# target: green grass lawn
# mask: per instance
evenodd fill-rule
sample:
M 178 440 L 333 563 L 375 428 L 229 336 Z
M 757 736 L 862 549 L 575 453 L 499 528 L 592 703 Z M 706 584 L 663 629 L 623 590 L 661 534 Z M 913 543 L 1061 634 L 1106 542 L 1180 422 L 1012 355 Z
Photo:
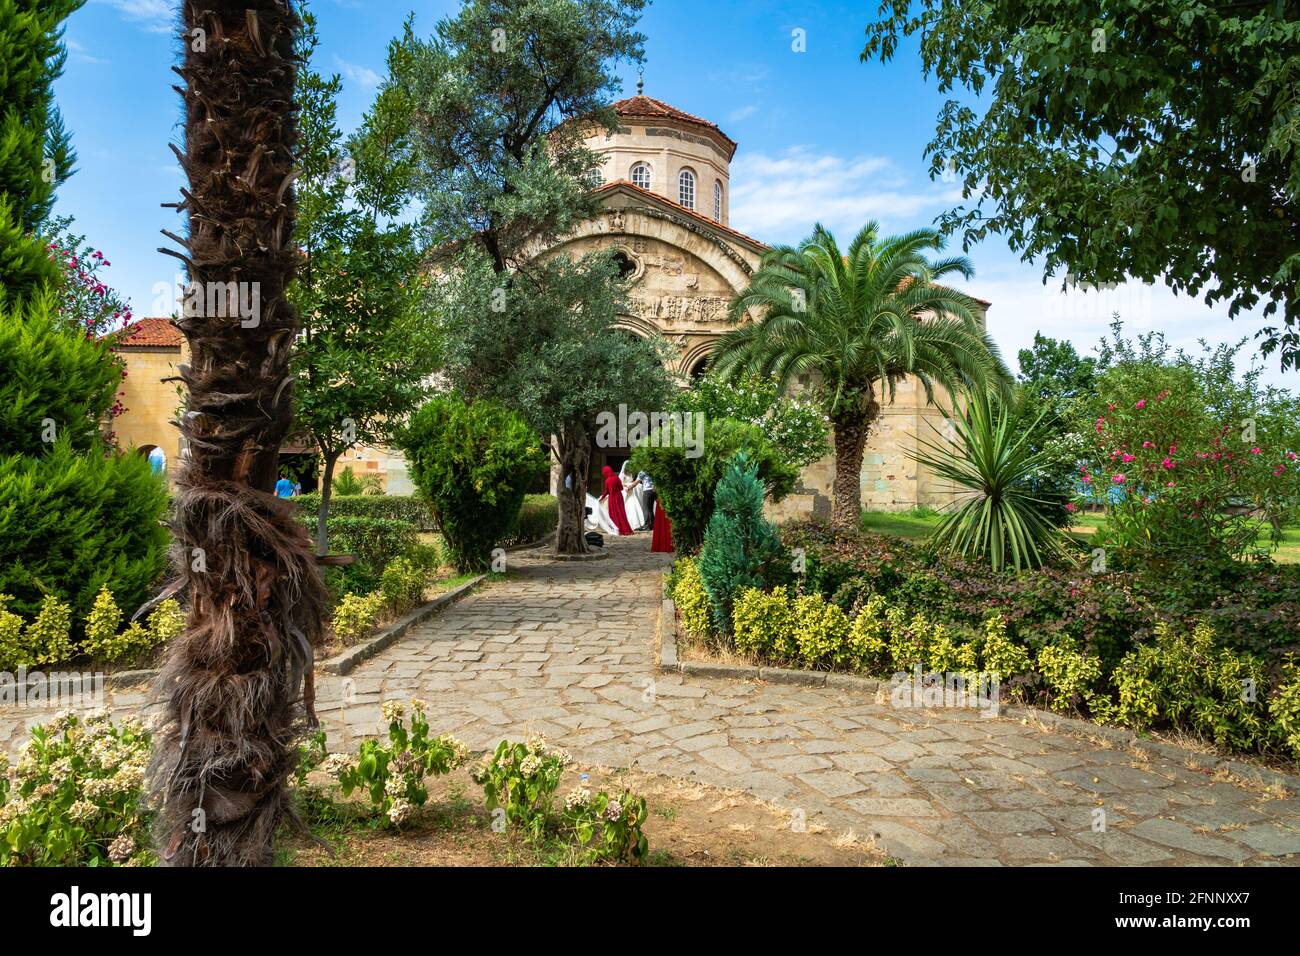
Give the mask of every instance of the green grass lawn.
M 934 529 L 942 517 L 940 513 L 926 508 L 901 512 L 863 512 L 860 523 L 863 530 L 905 538 L 914 539 L 925 537 Z M 1284 529 L 1282 543 L 1273 554 L 1274 560 L 1280 563 L 1300 563 L 1300 526 Z M 1105 516 L 1101 513 L 1081 513 L 1069 530 L 1082 543 L 1105 524 Z M 1269 537 L 1268 529 L 1261 524 L 1259 539 L 1260 545 L 1267 545 Z

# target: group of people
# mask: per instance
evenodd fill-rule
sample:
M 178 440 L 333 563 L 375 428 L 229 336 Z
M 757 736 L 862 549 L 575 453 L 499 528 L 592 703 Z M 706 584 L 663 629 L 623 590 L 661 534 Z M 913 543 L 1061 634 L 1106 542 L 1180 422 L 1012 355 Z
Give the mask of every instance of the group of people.
M 641 471 L 634 477 L 628 473 L 626 461 L 617 475 L 610 466 L 604 466 L 602 493 L 598 499 L 587 494 L 587 529 L 614 535 L 631 535 L 638 532 L 652 533 L 651 550 L 669 552 L 673 550 L 671 539 L 671 524 L 657 498 L 653 480 L 648 473 Z

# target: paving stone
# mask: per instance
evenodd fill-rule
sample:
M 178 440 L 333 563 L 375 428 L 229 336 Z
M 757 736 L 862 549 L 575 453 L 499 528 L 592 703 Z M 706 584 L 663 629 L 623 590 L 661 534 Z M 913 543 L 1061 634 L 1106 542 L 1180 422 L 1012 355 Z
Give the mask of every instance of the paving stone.
M 922 799 L 906 798 L 863 797 L 848 800 L 847 805 L 861 813 L 868 816 L 895 816 L 912 818 L 931 817 L 939 816 L 937 812 L 930 802 Z
M 1183 824 L 1165 819 L 1147 819 L 1130 828 L 1132 833 L 1159 845 L 1199 855 L 1221 858 L 1239 862 L 1251 856 L 1250 852 L 1239 844 L 1205 834 L 1200 834 Z

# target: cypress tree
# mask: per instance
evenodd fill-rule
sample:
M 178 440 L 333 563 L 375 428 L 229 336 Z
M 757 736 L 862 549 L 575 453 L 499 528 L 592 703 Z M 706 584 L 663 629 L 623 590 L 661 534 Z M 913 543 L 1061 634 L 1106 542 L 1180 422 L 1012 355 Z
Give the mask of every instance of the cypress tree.
M 71 604 L 78 630 L 100 587 L 106 584 L 122 607 L 141 604 L 165 566 L 167 536 L 159 521 L 166 506 L 166 491 L 142 456 L 119 453 L 106 442 L 103 428 L 122 376 L 108 343 L 63 327 L 56 313 L 61 272 L 40 238 L 58 186 L 71 174 L 74 156 L 53 98 L 52 85 L 63 67 L 62 24 L 85 0 L 0 0 L 0 195 L 0 593 L 13 597 L 8 609 L 31 619 L 47 593 Z

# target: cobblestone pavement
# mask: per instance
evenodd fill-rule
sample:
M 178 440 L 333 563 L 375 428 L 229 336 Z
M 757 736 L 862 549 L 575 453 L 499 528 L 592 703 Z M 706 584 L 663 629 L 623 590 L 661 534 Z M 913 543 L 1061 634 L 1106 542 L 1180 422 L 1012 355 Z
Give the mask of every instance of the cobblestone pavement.
M 1300 799 L 1242 786 L 1169 760 L 970 711 L 893 709 L 854 691 L 687 678 L 655 672 L 654 647 L 664 556 L 649 553 L 648 535 L 613 542 L 611 559 L 593 562 L 553 562 L 536 553 L 513 555 L 509 576 L 446 610 L 346 678 L 323 677 L 317 707 L 335 749 L 352 749 L 361 737 L 379 732 L 381 700 L 417 696 L 430 701 L 434 730 L 453 732 L 476 750 L 535 731 L 569 750 L 580 763 L 641 769 L 747 791 L 791 811 L 792 823 L 855 831 L 904 863 L 922 865 L 1139 865 L 1296 863 L 1300 856 Z M 0 741 L 14 750 L 37 715 L 12 709 L 0 712 Z M 116 692 L 108 702 L 114 712 L 138 711 L 146 702 L 143 693 Z

